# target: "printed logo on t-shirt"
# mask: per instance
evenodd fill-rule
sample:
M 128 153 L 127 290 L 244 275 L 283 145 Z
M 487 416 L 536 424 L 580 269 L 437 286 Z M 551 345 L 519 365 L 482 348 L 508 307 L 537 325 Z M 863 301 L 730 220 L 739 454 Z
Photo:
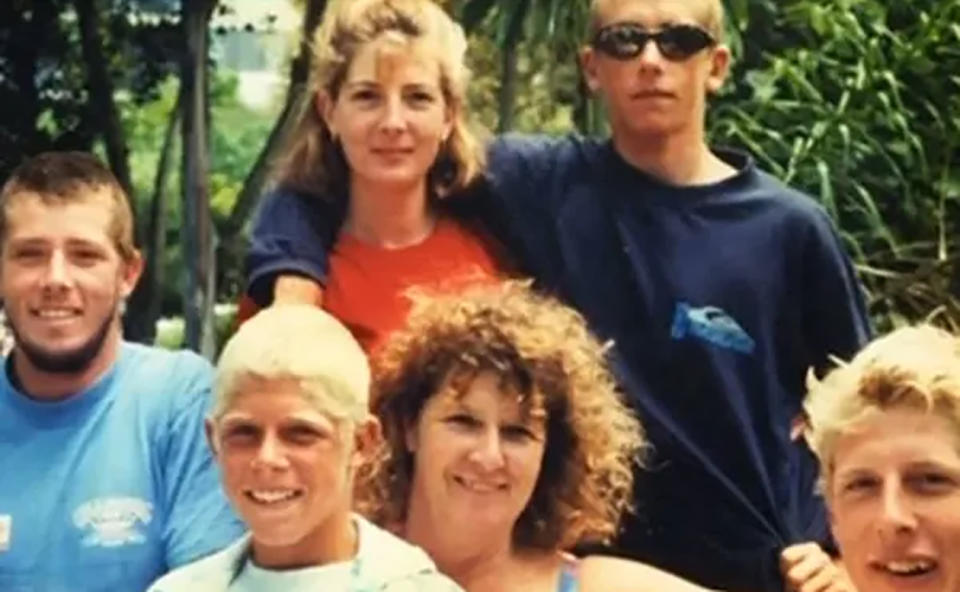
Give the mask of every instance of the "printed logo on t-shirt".
M 682 340 L 689 336 L 698 338 L 717 346 L 747 354 L 752 354 L 755 349 L 755 341 L 737 322 L 734 318 L 720 308 L 713 306 L 695 308 L 684 302 L 678 302 L 675 311 L 671 333 L 671 337 L 676 340 Z
M 9 550 L 11 542 L 12 532 L 12 516 L 10 515 L 0 514 L 0 552 Z
M 153 504 L 134 497 L 105 497 L 91 500 L 78 507 L 73 514 L 73 524 L 84 532 L 83 545 L 89 547 L 116 547 L 126 545 L 143 543 L 146 539 L 144 532 L 145 528 L 152 520 Z

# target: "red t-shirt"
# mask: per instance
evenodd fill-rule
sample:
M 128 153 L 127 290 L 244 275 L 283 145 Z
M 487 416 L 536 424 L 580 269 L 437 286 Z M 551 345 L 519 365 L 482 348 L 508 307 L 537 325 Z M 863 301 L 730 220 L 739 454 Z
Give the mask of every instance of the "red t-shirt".
M 487 236 L 449 217 L 440 217 L 432 233 L 422 243 L 398 249 L 388 249 L 364 243 L 348 234 L 341 234 L 330 253 L 328 277 L 323 291 L 323 307 L 350 329 L 365 351 L 372 352 L 395 330 L 402 327 L 411 306 L 407 290 L 419 288 L 429 291 L 452 291 L 461 290 L 471 284 L 495 281 L 502 275 L 503 266 L 498 262 L 497 250 Z M 256 304 L 245 295 L 239 304 L 238 321 L 242 322 L 257 312 Z
M 323 307 L 348 327 L 366 351 L 371 352 L 386 339 L 391 332 L 402 327 L 412 305 L 407 290 L 417 287 L 429 290 L 460 290 L 473 283 L 494 281 L 499 275 L 500 266 L 490 242 L 481 234 L 449 217 L 440 217 L 432 234 L 419 244 L 399 249 L 387 249 L 364 243 L 347 234 L 341 235 L 332 250 L 329 262 L 329 273 L 323 296 Z

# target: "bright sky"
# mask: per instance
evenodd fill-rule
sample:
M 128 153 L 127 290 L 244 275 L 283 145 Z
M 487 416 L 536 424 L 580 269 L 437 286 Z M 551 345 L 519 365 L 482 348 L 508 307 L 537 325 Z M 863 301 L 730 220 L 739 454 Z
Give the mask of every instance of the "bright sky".
M 216 27 L 220 25 L 228 26 L 243 26 L 249 23 L 254 25 L 258 29 L 266 25 L 268 15 L 275 15 L 274 27 L 279 31 L 295 30 L 299 27 L 301 18 L 297 10 L 289 0 L 225 0 L 224 4 L 233 9 L 233 14 L 223 15 L 214 15 L 212 25 Z

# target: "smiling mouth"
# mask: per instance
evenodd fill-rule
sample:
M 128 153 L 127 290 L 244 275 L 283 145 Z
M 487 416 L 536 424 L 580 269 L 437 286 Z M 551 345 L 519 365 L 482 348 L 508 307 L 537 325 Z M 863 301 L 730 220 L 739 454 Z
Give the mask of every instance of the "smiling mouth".
M 248 489 L 243 492 L 248 500 L 252 501 L 256 504 L 269 507 L 279 505 L 302 497 L 303 491 L 299 489 Z
M 40 308 L 31 310 L 32 315 L 46 321 L 56 321 L 72 319 L 80 316 L 81 314 L 78 309 L 70 308 Z
M 466 489 L 476 493 L 487 494 L 503 490 L 507 487 L 505 483 L 493 483 L 464 478 L 459 476 L 454 476 L 454 481 Z
M 895 560 L 884 562 L 877 562 L 873 564 L 874 569 L 887 573 L 896 577 L 908 578 L 925 576 L 935 571 L 939 567 L 936 560 L 924 558 L 913 559 Z
M 631 98 L 636 100 L 649 99 L 654 99 L 658 98 L 665 99 L 673 98 L 674 94 L 664 91 L 651 90 L 653 91 L 644 91 L 633 94 Z

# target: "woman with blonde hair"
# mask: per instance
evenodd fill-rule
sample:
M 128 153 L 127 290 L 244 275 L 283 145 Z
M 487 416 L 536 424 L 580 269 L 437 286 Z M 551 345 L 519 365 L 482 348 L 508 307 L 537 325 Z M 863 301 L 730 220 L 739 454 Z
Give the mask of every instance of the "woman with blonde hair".
M 346 324 L 369 352 L 392 330 L 402 325 L 410 304 L 405 293 L 411 286 L 458 286 L 499 276 L 498 250 L 479 229 L 451 215 L 458 195 L 470 187 L 482 165 L 480 153 L 465 121 L 464 104 L 468 73 L 464 63 L 466 43 L 462 29 L 431 0 L 357 0 L 332 3 L 315 38 L 311 91 L 314 97 L 278 166 L 278 190 L 266 198 L 258 215 L 247 260 L 248 294 L 260 307 L 275 302 L 313 303 L 322 306 Z M 252 312 L 244 306 L 243 318 Z
M 377 358 L 371 408 L 383 425 L 385 447 L 379 458 L 358 477 L 357 504 L 371 519 L 426 550 L 441 570 L 470 592 L 554 592 L 635 590 L 692 591 L 700 588 L 644 565 L 611 558 L 576 559 L 566 552 L 579 544 L 611 540 L 631 500 L 634 467 L 645 448 L 640 423 L 621 398 L 605 365 L 605 348 L 588 332 L 582 316 L 549 297 L 537 295 L 521 282 L 507 282 L 501 285 L 474 287 L 461 294 L 423 299 L 411 312 L 407 325 L 385 344 Z
M 870 343 L 848 363 L 842 363 L 821 381 L 811 378 L 805 407 L 809 418 L 807 437 L 821 461 L 821 486 L 830 512 L 831 524 L 844 564 L 860 592 L 902 592 L 907 591 L 960 592 L 960 339 L 932 326 L 901 328 Z

